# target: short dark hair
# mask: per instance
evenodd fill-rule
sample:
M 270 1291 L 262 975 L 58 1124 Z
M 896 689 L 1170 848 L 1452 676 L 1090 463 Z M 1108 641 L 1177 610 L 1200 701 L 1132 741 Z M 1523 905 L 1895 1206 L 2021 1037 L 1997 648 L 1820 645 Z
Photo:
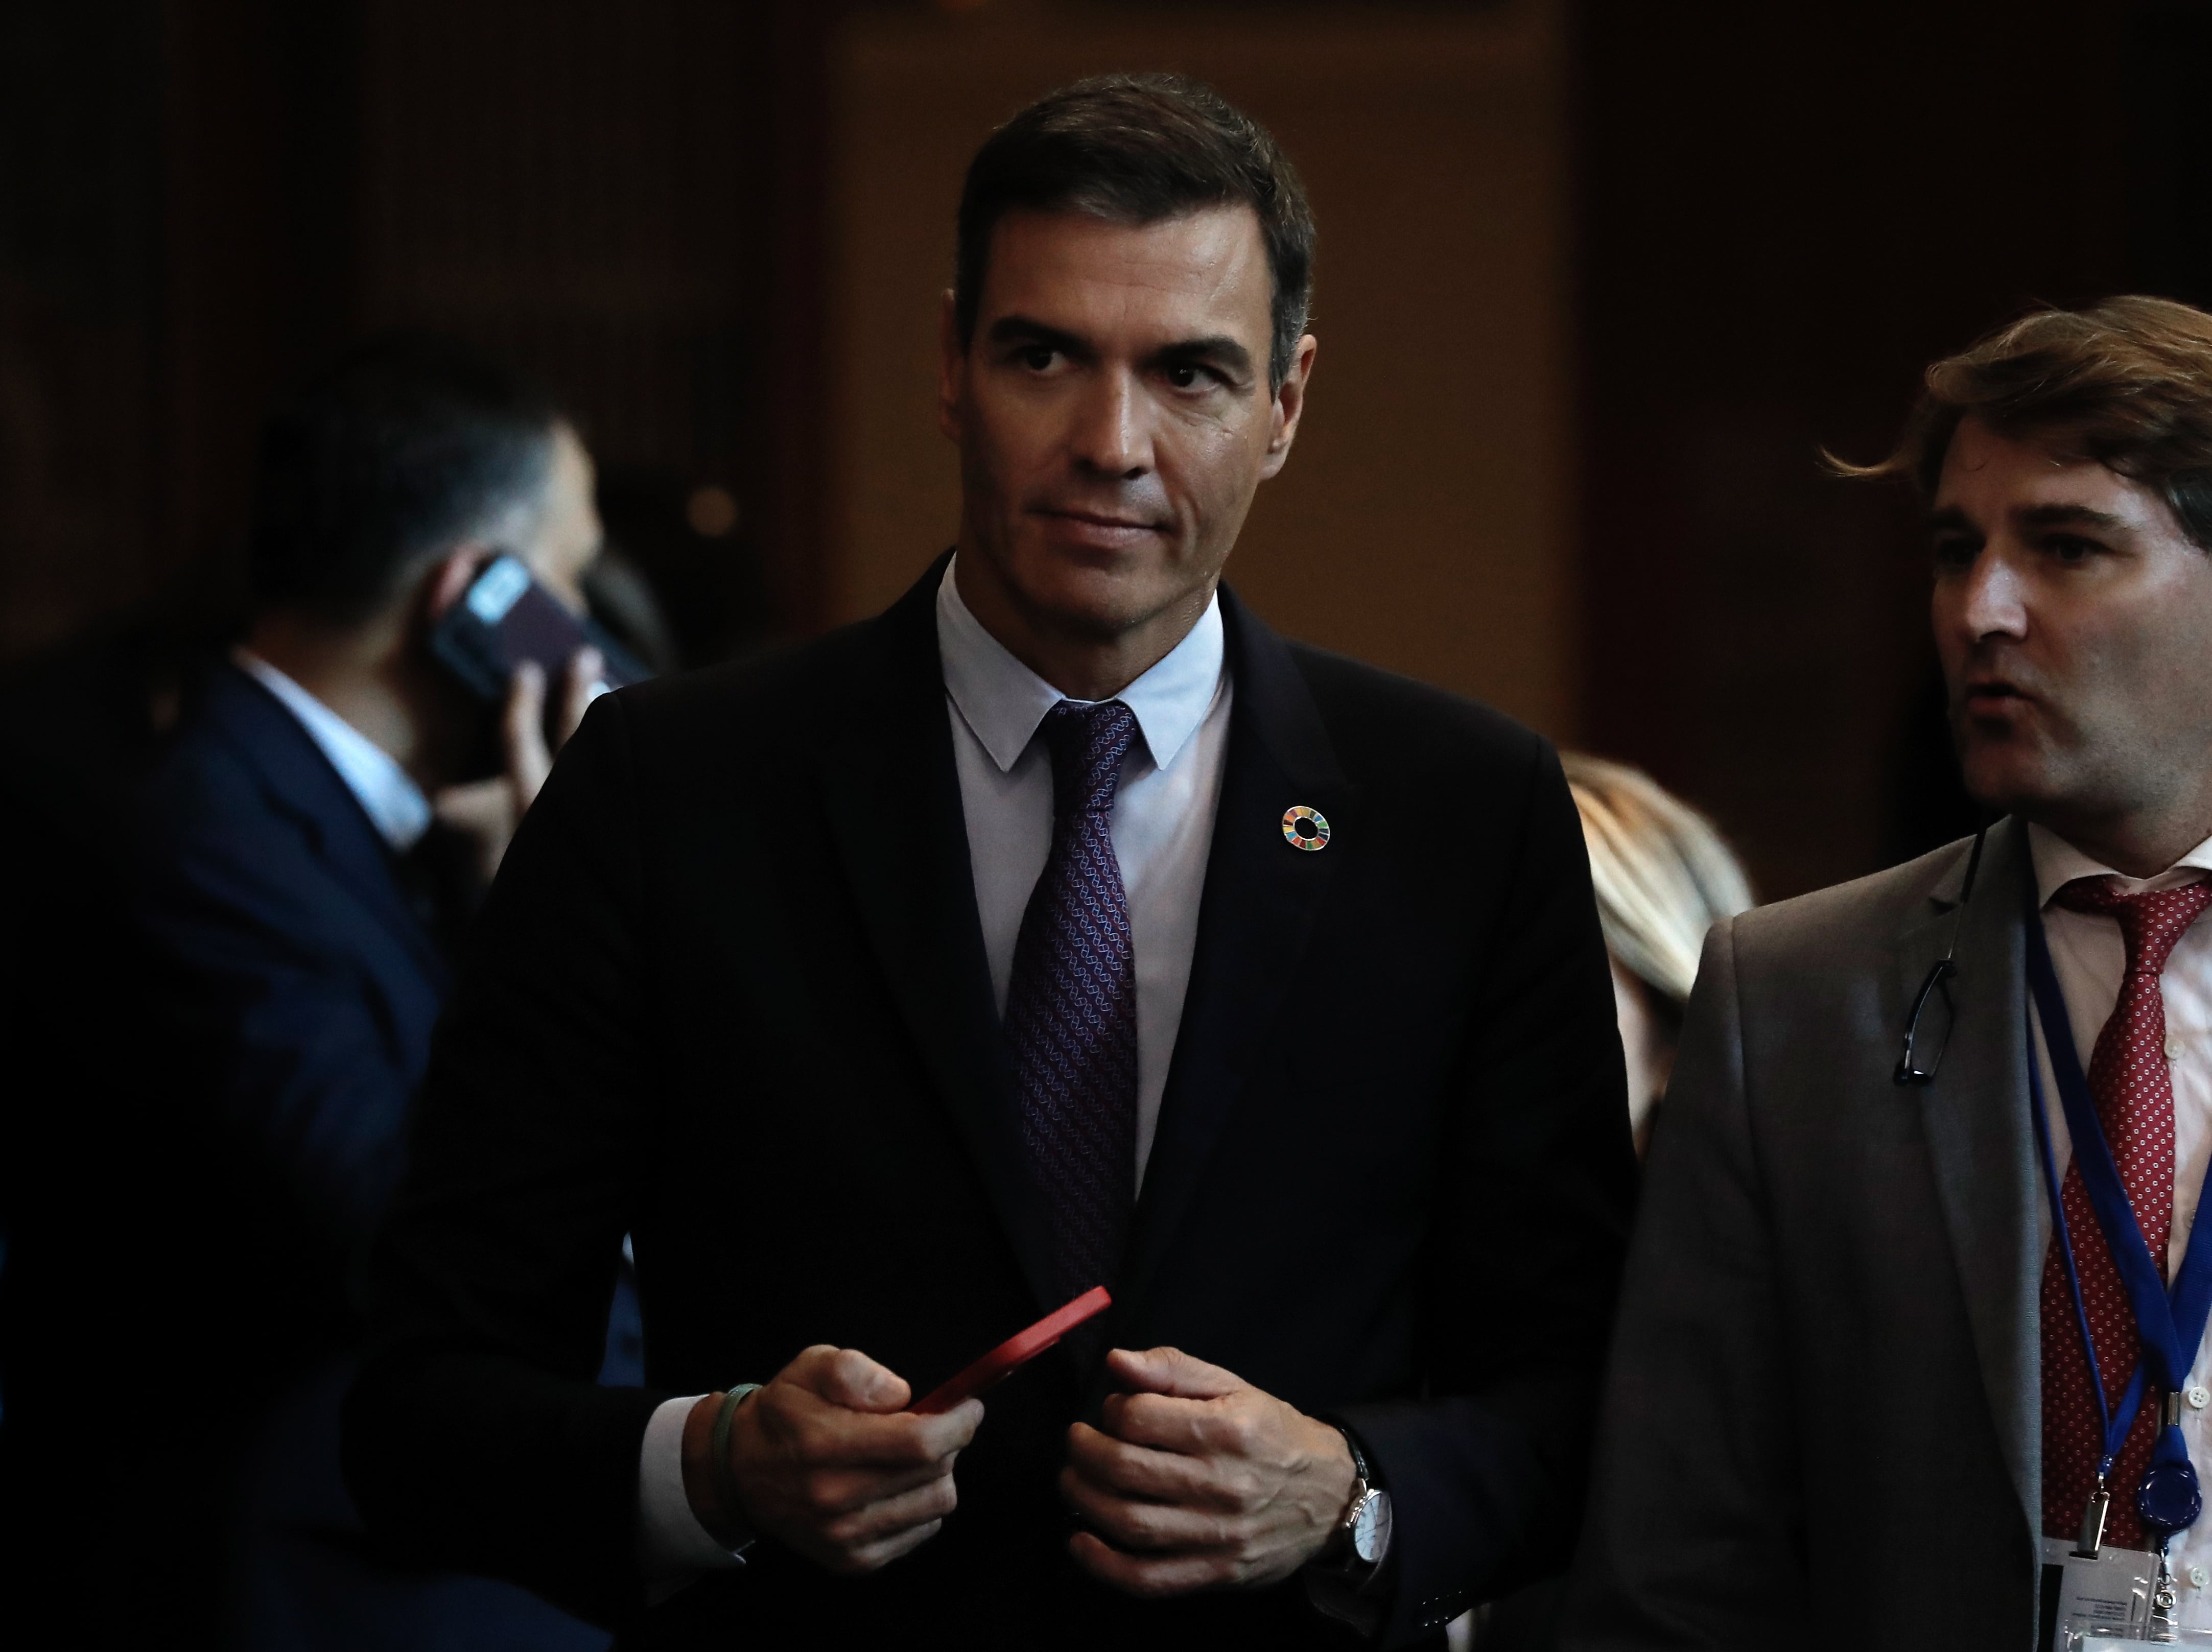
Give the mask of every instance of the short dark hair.
M 1079 81 L 1033 103 L 991 133 L 968 168 L 957 218 L 955 316 L 963 347 L 972 341 L 994 233 L 1001 217 L 1013 210 L 1079 213 L 1140 227 L 1224 204 L 1249 206 L 1258 218 L 1272 275 L 1270 380 L 1278 387 L 1287 374 L 1308 318 L 1316 231 L 1298 176 L 1267 131 L 1204 83 L 1170 74 L 1115 74 Z
M 2097 462 L 2160 493 L 2195 544 L 2212 550 L 2212 315 L 2177 301 L 2128 295 L 2079 310 L 2039 308 L 1927 369 L 1924 389 L 1893 453 L 1872 466 L 1834 465 L 1844 475 L 1905 477 L 1932 499 L 1957 427 L 1971 416 L 2005 440 L 2040 443 L 2069 458 Z
M 550 398 L 516 374 L 452 343 L 418 336 L 392 336 L 359 346 L 271 412 L 260 434 L 250 546 L 250 583 L 256 608 L 296 610 L 341 627 L 362 623 L 397 595 L 416 565 L 473 537 L 495 535 L 511 514 L 536 506 L 550 471 L 553 434 L 563 417 Z

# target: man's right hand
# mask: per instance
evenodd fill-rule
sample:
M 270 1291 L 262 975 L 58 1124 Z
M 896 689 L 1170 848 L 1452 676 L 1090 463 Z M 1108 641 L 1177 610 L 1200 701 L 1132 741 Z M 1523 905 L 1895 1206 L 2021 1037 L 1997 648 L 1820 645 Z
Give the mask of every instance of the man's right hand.
M 514 675 L 500 715 L 504 772 L 488 779 L 443 787 L 432 800 L 440 822 L 473 841 L 480 877 L 489 885 L 519 824 L 550 775 L 553 757 L 578 727 L 597 690 L 603 689 L 604 659 L 596 647 L 577 649 L 564 667 L 550 744 L 544 729 L 547 686 L 542 669 L 533 661 L 525 661 Z
M 686 1418 L 683 1452 L 684 1481 L 691 1507 L 707 1529 L 725 1540 L 739 1528 L 775 1538 L 836 1574 L 871 1572 L 928 1540 L 957 1504 L 952 1465 L 982 1420 L 983 1405 L 972 1399 L 945 1414 L 921 1417 L 904 1410 L 913 1396 L 908 1383 L 858 1351 L 823 1345 L 804 1350 L 771 1382 L 739 1402 L 730 1432 L 729 1466 L 741 1508 L 726 1509 L 709 1461 L 718 1396 L 702 1397 Z

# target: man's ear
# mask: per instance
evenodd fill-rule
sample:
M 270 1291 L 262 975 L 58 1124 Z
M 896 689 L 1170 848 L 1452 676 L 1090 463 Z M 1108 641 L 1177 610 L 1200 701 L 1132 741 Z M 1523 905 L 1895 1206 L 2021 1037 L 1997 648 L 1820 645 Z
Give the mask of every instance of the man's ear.
M 471 540 L 454 547 L 438 560 L 421 584 L 422 611 L 428 626 L 434 627 L 459 601 L 479 573 L 494 555 L 489 547 Z
M 959 409 L 963 396 L 968 353 L 960 342 L 955 294 L 950 288 L 942 294 L 939 322 L 939 422 L 941 434 L 957 445 L 963 440 Z
M 1290 369 L 1272 396 L 1270 435 L 1261 473 L 1263 479 L 1275 476 L 1285 463 L 1304 409 L 1306 393 L 1317 350 L 1317 340 L 1311 333 L 1301 337 Z

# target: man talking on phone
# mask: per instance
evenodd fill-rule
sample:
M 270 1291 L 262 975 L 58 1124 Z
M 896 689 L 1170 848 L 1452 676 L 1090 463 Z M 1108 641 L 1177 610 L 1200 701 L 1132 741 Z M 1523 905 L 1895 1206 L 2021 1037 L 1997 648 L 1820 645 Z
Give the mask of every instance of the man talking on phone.
M 1585 1407 L 1605 1338 L 1632 1174 L 1609 979 L 1574 811 L 1551 747 L 1490 710 L 1276 637 L 1219 580 L 1255 491 L 1289 459 L 1317 349 L 1304 326 L 1315 230 L 1296 176 L 1264 131 L 1205 88 L 1168 76 L 1112 76 L 1051 94 L 993 134 L 969 169 L 941 327 L 941 420 L 963 477 L 958 540 L 886 614 L 775 660 L 612 695 L 593 708 L 514 844 L 432 1070 L 415 1157 L 379 1269 L 380 1340 L 349 1402 L 347 1467 L 374 1528 L 429 1555 L 516 1577 L 649 1645 L 1303 1645 L 1431 1642 L 1469 1601 L 1561 1561 L 1576 1514 Z M 1030 1321 L 1102 1285 L 1114 1306 L 982 1399 L 921 1415 L 914 1402 Z M 635 1235 L 649 1383 L 632 1393 L 590 1385 L 612 1236 Z
M 174 1154 L 150 1179 L 178 1199 L 133 1260 L 132 1285 L 180 1322 L 149 1342 L 162 1351 L 167 1424 L 129 1442 L 128 1470 L 210 1506 L 173 1524 L 155 1569 L 184 1580 L 148 1606 L 164 1644 L 275 1648 L 595 1647 L 605 1636 L 506 1583 L 395 1570 L 365 1550 L 337 1469 L 337 1415 L 359 1340 L 362 1260 L 398 1178 L 408 1118 L 464 924 L 600 674 L 592 652 L 516 676 L 499 703 L 474 693 L 434 654 L 431 635 L 496 553 L 512 554 L 557 601 L 581 612 L 583 570 L 601 547 L 590 458 L 551 403 L 495 365 L 431 340 L 392 339 L 358 349 L 280 405 L 261 433 L 250 549 L 252 616 L 241 640 L 197 694 L 148 787 L 130 915 L 144 955 L 157 1110 L 146 1135 Z M 115 1431 L 106 1416 L 77 1445 L 103 1449 Z M 149 1266 L 181 1278 L 176 1291 L 144 1290 Z

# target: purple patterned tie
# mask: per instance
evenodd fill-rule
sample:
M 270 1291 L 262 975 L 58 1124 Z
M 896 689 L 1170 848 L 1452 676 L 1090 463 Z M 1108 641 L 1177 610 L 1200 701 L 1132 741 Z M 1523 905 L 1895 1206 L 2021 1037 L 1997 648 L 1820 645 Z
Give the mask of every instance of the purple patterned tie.
M 1025 1158 L 1051 1209 L 1054 1270 L 1064 1300 L 1114 1278 L 1134 1201 L 1138 1040 L 1133 947 L 1126 896 L 1109 825 L 1122 762 L 1137 729 L 1133 713 L 1118 700 L 1085 705 L 1062 700 L 1042 724 L 1053 764 L 1054 815 L 1050 853 L 1025 909 L 1016 946 L 1004 1024 L 1014 1066 Z

